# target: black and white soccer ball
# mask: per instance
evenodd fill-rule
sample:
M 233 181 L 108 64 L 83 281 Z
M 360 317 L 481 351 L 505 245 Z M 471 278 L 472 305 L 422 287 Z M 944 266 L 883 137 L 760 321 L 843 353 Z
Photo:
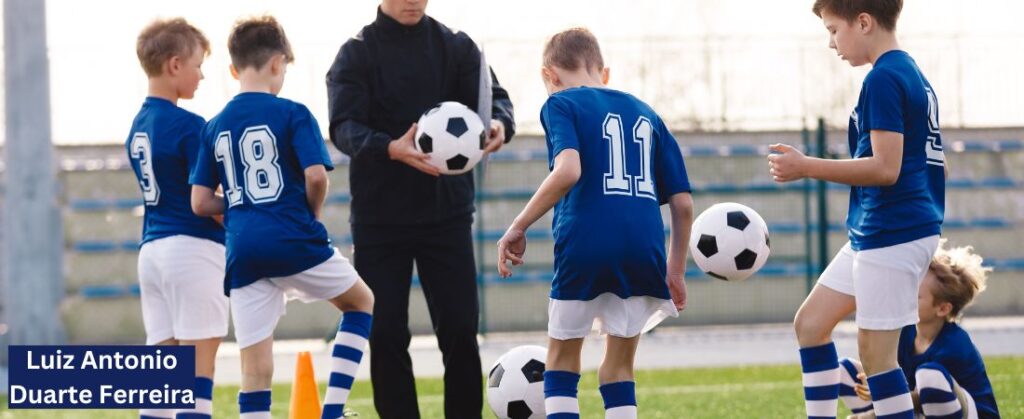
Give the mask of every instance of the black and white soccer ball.
M 477 114 L 461 103 L 448 101 L 441 103 L 423 114 L 419 119 L 414 141 L 417 150 L 430 156 L 429 163 L 443 174 L 452 175 L 462 174 L 470 170 L 481 160 L 486 143 L 487 138 L 483 123 Z
M 770 242 L 767 225 L 761 216 L 751 208 L 737 203 L 720 203 L 710 207 L 698 216 L 691 227 L 690 250 L 693 258 L 699 268 L 710 276 L 727 281 L 743 281 L 763 267 L 770 253 Z
M 499 419 L 524 419 L 545 418 L 543 378 L 547 351 L 544 347 L 534 345 L 518 346 L 503 355 L 495 362 L 488 375 L 487 386 L 488 402 L 493 412 Z

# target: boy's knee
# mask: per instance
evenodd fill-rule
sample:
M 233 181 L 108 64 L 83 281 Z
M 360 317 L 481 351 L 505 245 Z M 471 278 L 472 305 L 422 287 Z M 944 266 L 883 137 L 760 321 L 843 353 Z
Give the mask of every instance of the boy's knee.
M 798 311 L 793 322 L 794 330 L 802 347 L 811 346 L 815 346 L 826 343 L 829 339 L 830 331 L 825 329 L 821 322 L 811 316 L 802 314 L 802 311 Z

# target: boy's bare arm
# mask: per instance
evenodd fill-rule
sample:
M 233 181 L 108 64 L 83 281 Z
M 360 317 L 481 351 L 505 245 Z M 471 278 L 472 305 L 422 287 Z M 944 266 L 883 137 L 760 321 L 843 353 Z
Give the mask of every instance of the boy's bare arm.
M 805 177 L 856 186 L 889 186 L 894 184 L 898 179 L 901 168 L 903 155 L 903 135 L 897 132 L 874 130 L 870 133 L 873 156 L 853 159 L 823 159 L 808 157 L 792 147 L 784 144 L 771 145 L 771 150 L 777 153 L 768 156 L 770 171 L 774 180 L 781 182 L 797 180 Z
M 325 201 L 329 185 L 329 180 L 325 166 L 320 164 L 307 167 L 304 171 L 307 202 L 316 219 L 320 219 L 323 205 Z
M 686 296 L 685 275 L 687 251 L 689 243 L 693 218 L 693 204 L 692 195 L 688 192 L 674 194 L 670 199 L 669 203 L 671 215 L 671 234 L 669 244 L 667 262 L 667 280 L 672 298 L 677 310 L 683 310 L 686 305 Z
M 202 185 L 193 185 L 191 192 L 191 206 L 194 213 L 199 216 L 204 217 L 212 217 L 224 214 L 224 202 L 223 198 L 218 196 L 213 189 Z
M 507 277 L 511 275 L 511 271 L 505 262 L 510 261 L 515 265 L 522 264 L 526 245 L 525 230 L 546 213 L 575 186 L 581 175 L 581 165 L 578 151 L 573 149 L 565 149 L 556 156 L 553 170 L 546 178 L 526 206 L 516 218 L 503 236 L 498 242 L 498 270 L 501 277 Z
M 556 156 L 553 170 L 546 178 L 522 211 L 515 219 L 509 229 L 518 229 L 524 231 L 552 208 L 573 187 L 579 179 L 581 174 L 581 164 L 578 151 L 573 149 L 566 149 Z

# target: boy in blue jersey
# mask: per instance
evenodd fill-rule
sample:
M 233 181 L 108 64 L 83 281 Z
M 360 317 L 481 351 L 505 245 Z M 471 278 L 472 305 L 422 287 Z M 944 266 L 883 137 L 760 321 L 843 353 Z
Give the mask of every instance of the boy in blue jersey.
M 599 370 L 600 391 L 604 399 L 607 418 L 637 418 L 633 364 L 640 334 L 668 317 L 676 317 L 686 304 L 685 259 L 692 218 L 690 187 L 678 144 L 658 115 L 649 106 L 629 94 L 605 88 L 608 77 L 596 38 L 587 29 L 575 28 L 558 33 L 549 40 L 544 50 L 542 76 L 550 96 L 541 111 L 541 121 L 546 133 L 550 173 L 498 243 L 498 270 L 503 278 L 512 275 L 507 263 L 522 264 L 526 246 L 525 231 L 554 206 L 555 263 L 549 306 L 549 344 L 544 383 L 547 418 L 578 418 L 580 414 L 576 396 L 580 373 L 580 357 L 583 340 L 598 319 L 601 332 L 608 335 L 605 357 Z M 665 237 L 660 205 L 669 203 L 671 211 L 671 235 L 666 264 Z
M 991 269 L 982 266 L 983 259 L 968 247 L 947 249 L 941 244 L 919 289 L 919 323 L 904 327 L 899 341 L 898 362 L 913 391 L 912 396 L 915 402 L 915 411 L 927 418 L 942 418 L 993 419 L 1000 417 L 992 387 L 982 358 L 966 331 L 957 324 L 964 310 L 985 288 L 987 274 Z M 841 399 L 855 414 L 851 418 L 866 419 L 875 417 L 872 408 L 870 390 L 862 383 L 865 377 L 859 363 L 851 359 L 843 359 L 841 373 Z
M 137 55 L 148 78 L 148 95 L 135 119 L 125 144 L 129 159 L 142 191 L 145 207 L 138 266 L 144 327 L 149 345 L 195 345 L 196 365 L 195 409 L 177 411 L 178 417 L 209 418 L 212 412 L 212 380 L 216 353 L 222 337 L 228 332 L 228 300 L 220 291 L 225 269 L 224 229 L 216 220 L 194 215 L 189 205 L 190 187 L 188 181 L 200 144 L 199 134 L 205 122 L 203 118 L 177 106 L 178 99 L 191 99 L 203 77 L 201 66 L 209 50 L 208 41 L 200 31 L 181 18 L 155 21 L 142 31 L 137 40 Z M 176 412 L 169 410 L 146 409 L 139 412 L 142 418 L 172 418 Z
M 348 260 L 332 247 L 325 227 L 318 221 L 328 188 L 327 170 L 333 169 L 318 125 L 306 106 L 277 96 L 283 84 L 287 65 L 293 61 L 292 51 L 283 29 L 272 16 L 244 19 L 235 24 L 228 41 L 232 73 L 240 82 L 240 92 L 204 127 L 198 161 L 192 175 L 192 209 L 199 215 L 225 214 L 227 261 L 225 287 L 230 296 L 236 338 L 241 349 L 242 387 L 238 398 L 242 418 L 270 419 L 273 331 L 290 297 L 306 301 L 327 300 L 344 313 L 336 335 L 329 385 L 324 399 L 323 418 L 341 417 L 367 341 L 372 321 L 373 295 Z M 218 186 L 223 187 L 224 197 L 214 195 Z
M 790 146 L 777 143 L 770 148 L 776 154 L 768 155 L 770 173 L 777 182 L 788 182 L 806 177 L 851 185 L 847 225 L 850 240 L 829 265 L 797 313 L 794 323 L 799 344 L 808 417 L 836 417 L 840 376 L 838 358 L 830 334 L 839 320 L 856 311 L 860 354 L 875 401 L 875 413 L 881 418 L 913 418 L 913 407 L 909 386 L 897 363 L 897 348 L 901 329 L 918 321 L 917 291 L 937 247 L 944 213 L 944 159 L 938 121 L 938 104 L 935 93 L 912 58 L 899 48 L 894 29 L 902 6 L 902 0 L 816 0 L 812 11 L 821 18 L 830 35 L 829 46 L 854 67 L 871 63 L 873 68 L 865 77 L 857 105 L 849 122 L 849 145 L 852 159 L 836 160 L 809 158 Z

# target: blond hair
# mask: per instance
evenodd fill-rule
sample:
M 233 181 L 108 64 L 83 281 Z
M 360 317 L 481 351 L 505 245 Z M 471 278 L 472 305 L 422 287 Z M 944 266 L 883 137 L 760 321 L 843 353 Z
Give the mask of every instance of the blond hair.
M 164 63 L 176 55 L 183 59 L 188 58 L 198 46 L 207 56 L 210 52 L 209 42 L 202 32 L 190 24 L 182 17 L 163 20 L 156 20 L 143 29 L 137 39 L 136 50 L 139 61 L 148 77 L 161 76 Z
M 986 289 L 987 275 L 993 268 L 983 266 L 983 258 L 974 252 L 972 246 L 965 246 L 946 249 L 946 239 L 942 239 L 929 267 L 936 277 L 936 285 L 932 291 L 934 299 L 938 302 L 947 302 L 951 304 L 952 308 L 947 320 L 954 321 L 960 316 L 965 308 L 972 304 L 977 295 Z

